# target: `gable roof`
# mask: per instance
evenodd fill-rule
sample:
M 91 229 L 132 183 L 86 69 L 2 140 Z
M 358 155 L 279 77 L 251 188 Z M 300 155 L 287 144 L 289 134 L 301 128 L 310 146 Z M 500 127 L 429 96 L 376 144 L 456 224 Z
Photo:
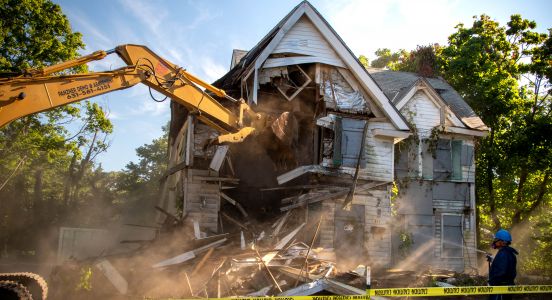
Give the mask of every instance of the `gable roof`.
M 389 99 L 396 105 L 401 101 L 412 88 L 421 80 L 426 81 L 441 98 L 451 110 L 468 128 L 478 130 L 489 130 L 483 122 L 452 86 L 449 85 L 446 81 L 441 78 L 429 78 L 421 76 L 415 73 L 408 72 L 394 71 L 384 69 L 372 68 L 368 68 L 368 71 L 378 84 Z
M 356 78 L 365 91 L 368 93 L 376 104 L 390 120 L 397 129 L 402 130 L 409 130 L 407 123 L 396 108 L 385 95 L 374 80 L 367 71 L 360 63 L 356 57 L 326 20 L 320 14 L 308 1 L 302 1 L 289 13 L 254 47 L 241 59 L 239 63 L 226 74 L 212 84 L 218 87 L 230 91 L 244 79 L 257 72 L 261 67 L 273 50 L 292 27 L 302 16 L 306 16 L 326 40 L 331 45 L 347 67 Z M 256 103 L 256 89 L 253 89 L 253 97 L 252 101 Z M 253 86 L 257 86 L 256 80 Z M 256 75 L 253 79 L 257 79 Z

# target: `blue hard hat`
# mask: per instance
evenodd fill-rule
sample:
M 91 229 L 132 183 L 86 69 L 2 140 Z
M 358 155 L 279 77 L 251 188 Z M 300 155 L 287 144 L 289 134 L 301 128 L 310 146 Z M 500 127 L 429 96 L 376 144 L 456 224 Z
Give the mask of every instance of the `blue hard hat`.
M 495 234 L 494 238 L 500 240 L 507 242 L 512 242 L 512 238 L 510 234 L 507 230 L 501 229 Z

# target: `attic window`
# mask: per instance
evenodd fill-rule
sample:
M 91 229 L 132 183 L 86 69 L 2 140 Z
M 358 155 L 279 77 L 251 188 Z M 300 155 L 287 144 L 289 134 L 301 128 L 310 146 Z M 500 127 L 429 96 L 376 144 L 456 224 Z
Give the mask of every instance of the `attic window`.
M 278 77 L 272 79 L 278 91 L 289 101 L 290 101 L 302 91 L 312 80 L 308 75 L 302 68 L 297 65 L 287 66 L 287 72 L 286 76 Z

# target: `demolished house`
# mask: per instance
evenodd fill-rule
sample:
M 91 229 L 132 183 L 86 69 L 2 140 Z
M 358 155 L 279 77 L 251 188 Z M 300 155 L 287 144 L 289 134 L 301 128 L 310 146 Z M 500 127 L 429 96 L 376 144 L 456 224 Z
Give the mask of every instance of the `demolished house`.
M 216 135 L 215 131 L 197 121 L 180 106 L 173 104 L 170 140 L 171 160 L 165 208 L 180 206 L 187 216 L 199 222 L 200 231 L 207 235 L 220 231 L 221 219 L 228 220 L 228 213 L 221 210 L 221 205 L 233 207 L 243 222 L 254 216 L 270 216 L 278 212 L 286 213 L 293 209 L 308 206 L 314 215 L 324 214 L 317 245 L 333 251 L 337 259 L 352 264 L 368 264 L 374 268 L 389 268 L 399 265 L 407 252 L 423 256 L 424 260 L 414 259 L 412 262 L 461 271 L 475 266 L 475 249 L 474 158 L 474 139 L 485 134 L 487 129 L 460 96 L 442 79 L 424 78 L 415 74 L 376 70 L 367 71 L 328 23 L 309 2 L 303 1 L 284 18 L 250 51 L 233 50 L 230 71 L 214 83 L 234 97 L 246 99 L 255 110 L 278 118 L 272 127 L 274 133 L 248 140 L 243 143 L 205 148 L 206 143 Z M 392 189 L 395 178 L 400 182 L 396 216 L 391 207 Z M 409 247 L 400 244 L 405 235 L 409 236 Z
M 395 268 L 418 271 L 427 267 L 464 272 L 476 267 L 474 164 L 475 139 L 485 135 L 488 129 L 458 94 L 443 79 L 422 77 L 416 74 L 364 68 L 334 30 L 309 2 L 303 0 L 249 51 L 233 50 L 230 71 L 213 84 L 237 99 L 244 98 L 253 109 L 272 118 L 271 129 L 248 138 L 242 143 L 215 145 L 211 142 L 218 134 L 211 124 L 201 124 L 196 114 L 172 101 L 169 137 L 169 162 L 158 204 L 160 228 L 141 228 L 148 232 L 125 242 L 134 246 L 134 261 L 126 254 L 111 254 L 94 263 L 119 293 L 139 295 L 190 296 L 199 297 L 334 294 L 364 294 L 368 267 L 375 273 Z M 157 275 L 164 284 L 150 281 Z

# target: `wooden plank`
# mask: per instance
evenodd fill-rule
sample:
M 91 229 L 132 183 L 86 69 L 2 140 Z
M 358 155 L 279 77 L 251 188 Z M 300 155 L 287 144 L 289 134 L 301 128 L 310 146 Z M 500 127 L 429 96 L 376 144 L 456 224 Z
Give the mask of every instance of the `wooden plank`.
M 273 248 L 275 251 L 270 252 L 266 254 L 262 257 L 262 261 L 267 264 L 277 255 L 278 251 L 282 249 L 290 242 L 292 238 L 296 236 L 299 231 L 307 224 L 303 223 L 295 229 L 279 241 Z
M 128 283 L 126 280 L 115 268 L 107 259 L 103 259 L 94 266 L 99 269 L 104 275 L 109 280 L 119 293 L 125 295 L 128 290 Z
M 218 172 L 221 168 L 222 164 L 225 160 L 229 147 L 228 145 L 219 145 L 216 150 L 209 167 L 210 169 Z
M 270 68 L 286 66 L 293 65 L 309 63 L 322 63 L 338 67 L 345 67 L 345 65 L 340 61 L 322 57 L 318 56 L 311 56 L 301 57 L 274 58 L 267 59 L 264 66 L 266 68 Z
M 281 229 L 285 223 L 291 212 L 291 210 L 288 210 L 284 215 L 279 221 L 277 226 L 272 234 L 273 237 L 279 236 L 278 235 Z
M 185 262 L 194 258 L 199 254 L 211 248 L 217 247 L 227 241 L 227 237 L 209 244 L 176 256 L 153 265 L 152 267 L 155 268 L 164 267 L 172 265 L 179 264 Z
M 235 178 L 217 177 L 196 176 L 193 176 L 193 180 L 196 181 L 211 181 L 222 182 L 239 183 L 239 179 Z
M 225 213 L 221 211 L 220 214 L 224 217 L 231 222 L 247 231 L 249 231 L 248 227 L 231 217 Z
M 286 211 L 295 208 L 303 206 L 306 203 L 310 204 L 318 202 L 345 196 L 349 193 L 349 188 L 344 188 L 344 190 L 337 192 L 331 193 L 324 195 L 316 195 L 312 197 L 308 197 L 300 202 L 296 203 L 286 206 L 280 208 L 280 211 Z
M 235 200 L 231 198 L 225 194 L 221 192 L 218 194 L 224 199 L 230 203 L 237 207 L 240 212 L 246 218 L 249 216 L 241 204 Z
M 280 296 L 307 296 L 312 295 L 318 293 L 322 291 L 326 288 L 326 286 L 322 280 L 316 280 L 314 281 L 305 283 L 294 288 L 290 289 L 289 289 L 277 295 Z
M 189 114 L 186 122 L 188 125 L 188 127 L 186 131 L 186 142 L 185 157 L 184 161 L 187 166 L 192 166 L 193 164 L 193 156 L 194 156 L 193 152 L 194 136 L 195 120 L 195 116 L 191 114 Z
M 192 277 L 199 272 L 206 262 L 212 254 L 214 250 L 214 248 L 210 248 L 208 251 L 202 258 L 194 268 L 191 274 Z
M 199 224 L 200 223 L 196 220 L 193 220 L 193 223 L 194 235 L 196 239 L 200 239 L 202 238 L 200 229 Z

